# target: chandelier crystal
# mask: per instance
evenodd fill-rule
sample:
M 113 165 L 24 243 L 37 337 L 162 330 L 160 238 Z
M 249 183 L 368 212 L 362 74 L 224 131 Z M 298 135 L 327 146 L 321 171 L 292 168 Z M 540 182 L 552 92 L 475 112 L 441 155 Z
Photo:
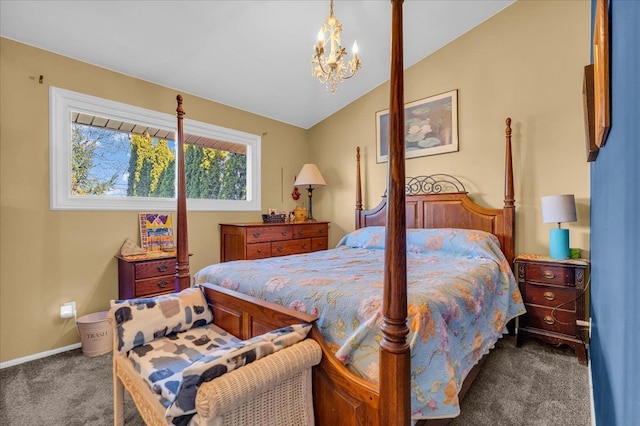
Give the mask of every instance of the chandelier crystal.
M 333 93 L 335 93 L 338 83 L 350 78 L 360 69 L 361 63 L 358 57 L 358 47 L 355 41 L 352 48 L 353 56 L 346 65 L 344 59 L 347 54 L 346 49 L 340 45 L 340 34 L 342 30 L 342 26 L 335 16 L 333 9 L 333 0 L 330 0 L 330 16 L 325 22 L 318 34 L 318 41 L 315 47 L 315 53 L 311 62 L 313 66 L 312 74 Z M 324 55 L 328 48 L 328 56 Z M 324 36 L 328 33 L 328 37 Z

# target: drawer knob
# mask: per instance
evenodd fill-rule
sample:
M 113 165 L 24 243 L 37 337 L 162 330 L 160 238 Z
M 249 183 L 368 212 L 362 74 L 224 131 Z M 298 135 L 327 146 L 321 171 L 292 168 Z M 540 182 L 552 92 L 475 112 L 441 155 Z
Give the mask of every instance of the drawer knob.
M 547 300 L 552 301 L 555 299 L 555 296 L 553 292 L 548 292 L 550 291 L 543 293 L 543 297 Z
M 301 236 L 305 234 L 304 233 L 302 229 L 300 229 L 296 232 L 299 233 L 297 234 Z
M 257 249 L 257 253 L 260 253 L 258 254 L 262 253 L 262 250 L 261 249 Z
M 281 234 L 282 236 L 286 236 L 288 232 L 286 231 L 282 231 Z
M 548 270 L 546 270 L 543 272 L 543 276 L 548 279 L 553 279 L 555 277 L 554 273 Z
M 320 228 L 319 233 L 324 233 L 325 231 L 325 229 L 324 228 Z
M 306 243 L 302 243 L 304 244 L 301 244 L 302 249 L 306 249 Z
M 157 284 L 159 288 L 165 288 L 169 283 L 169 282 L 165 280 L 162 280 L 157 283 Z
M 254 232 L 253 234 L 254 238 L 258 238 L 260 235 L 260 233 L 258 232 Z
M 555 319 L 553 317 L 549 316 L 545 316 L 543 319 L 544 322 L 550 325 L 553 325 L 555 323 Z
M 277 249 L 278 252 L 282 252 L 284 250 L 283 246 L 278 246 Z
M 167 270 L 168 268 L 168 266 L 166 265 L 161 265 L 157 267 L 157 269 L 159 272 L 163 272 Z

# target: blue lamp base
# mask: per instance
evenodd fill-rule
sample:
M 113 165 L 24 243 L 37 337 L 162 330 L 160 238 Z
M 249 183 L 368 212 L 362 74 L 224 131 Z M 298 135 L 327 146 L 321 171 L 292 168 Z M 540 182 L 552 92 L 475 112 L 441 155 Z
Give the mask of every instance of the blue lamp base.
M 569 235 L 569 229 L 554 228 L 550 230 L 550 257 L 556 259 L 562 259 L 562 260 L 570 258 Z

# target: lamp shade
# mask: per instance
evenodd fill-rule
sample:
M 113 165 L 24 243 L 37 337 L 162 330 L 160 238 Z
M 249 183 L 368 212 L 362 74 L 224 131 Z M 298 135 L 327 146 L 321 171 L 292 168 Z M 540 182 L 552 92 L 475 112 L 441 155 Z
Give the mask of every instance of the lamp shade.
M 555 223 L 576 222 L 577 218 L 574 194 L 565 194 L 563 195 L 555 195 L 545 196 L 541 198 L 543 223 Z
M 302 168 L 295 181 L 294 186 L 298 186 L 307 188 L 311 187 L 312 188 L 323 187 L 327 184 L 315 164 L 305 164 Z

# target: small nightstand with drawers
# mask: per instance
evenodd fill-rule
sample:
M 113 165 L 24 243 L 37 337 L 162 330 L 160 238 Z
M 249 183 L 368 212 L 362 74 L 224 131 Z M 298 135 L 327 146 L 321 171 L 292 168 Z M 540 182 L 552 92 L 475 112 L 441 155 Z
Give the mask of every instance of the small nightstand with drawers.
M 514 262 L 516 275 L 527 313 L 518 319 L 517 346 L 521 346 L 528 335 L 553 344 L 566 344 L 574 349 L 580 363 L 587 364 L 585 341 L 586 328 L 584 324 L 586 320 L 585 295 L 589 280 L 589 262 L 584 259 L 575 259 L 559 260 L 540 255 L 518 255 Z
M 320 222 L 255 223 L 220 224 L 220 261 L 225 262 L 235 260 L 247 260 L 258 259 L 323 250 L 328 249 L 328 222 Z
M 175 255 L 169 255 L 161 253 L 157 255 L 122 256 L 120 255 L 115 256 L 118 260 L 119 295 L 119 299 L 146 298 L 179 291 L 176 277 L 177 259 Z

